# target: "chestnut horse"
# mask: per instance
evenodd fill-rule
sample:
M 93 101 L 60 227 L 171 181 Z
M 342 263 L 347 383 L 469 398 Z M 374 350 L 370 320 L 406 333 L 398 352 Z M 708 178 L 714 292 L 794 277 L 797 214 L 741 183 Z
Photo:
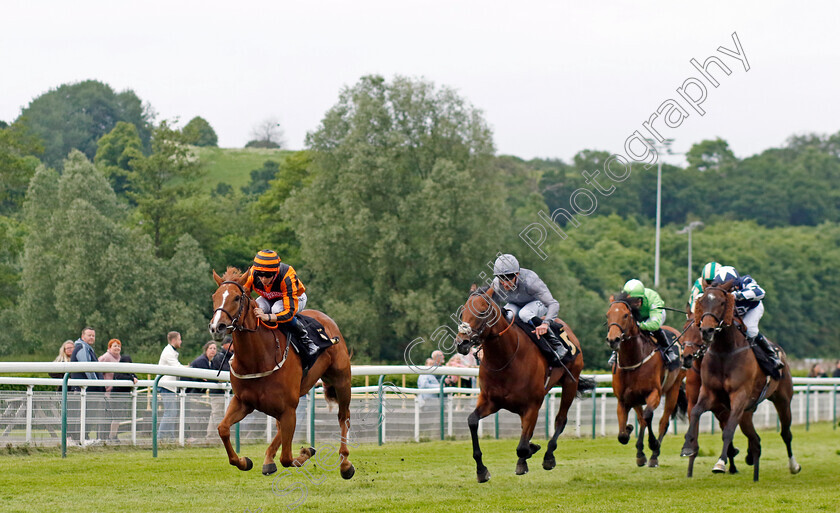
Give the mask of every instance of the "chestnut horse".
M 723 408 L 729 411 L 722 434 L 723 448 L 714 471 L 723 473 L 736 427 L 740 424 L 742 432 L 748 439 L 748 453 L 745 462 L 754 466 L 753 481 L 759 481 L 760 439 L 755 430 L 752 419 L 756 406 L 766 397 L 773 403 L 778 413 L 781 427 L 781 436 L 786 445 L 791 473 L 798 473 L 801 469 L 792 452 L 791 415 L 790 403 L 793 395 L 791 373 L 783 352 L 781 356 L 785 364 L 780 381 L 772 380 L 762 371 L 745 336 L 735 323 L 734 307 L 735 301 L 731 293 L 732 281 L 717 287 L 708 287 L 695 303 L 695 321 L 699 327 L 703 340 L 710 345 L 705 353 L 701 367 L 701 386 L 697 403 L 693 408 L 681 455 L 689 457 L 687 477 L 692 477 L 694 461 L 698 452 L 699 417 L 703 412 Z
M 690 318 L 685 322 L 681 338 L 683 342 L 683 368 L 686 368 L 685 388 L 688 406 L 689 421 L 691 417 L 691 412 L 698 399 L 701 385 L 701 364 L 707 347 L 694 320 L 692 312 L 687 307 L 686 316 Z M 728 451 L 729 467 L 729 473 L 734 474 L 738 472 L 735 462 L 735 458 L 740 451 L 732 445 Z M 722 430 L 725 425 L 729 412 L 722 407 L 713 412 Z M 719 469 L 715 472 L 720 473 Z
M 248 277 L 230 266 L 222 278 L 213 271 L 213 277 L 219 286 L 213 297 L 214 314 L 209 326 L 211 334 L 218 337 L 232 331 L 234 355 L 230 362 L 233 396 L 218 430 L 231 464 L 245 472 L 254 466 L 250 458 L 238 456 L 230 444 L 230 427 L 244 418 L 256 409 L 276 418 L 277 434 L 266 451 L 262 471 L 264 475 L 273 474 L 278 469 L 273 459 L 281 446 L 280 462 L 283 467 L 302 466 L 315 452 L 314 448 L 302 448 L 298 457 L 293 459 L 291 449 L 296 422 L 296 410 L 299 400 L 319 379 L 323 380 L 326 400 L 338 403 L 338 419 L 341 432 L 340 447 L 340 474 L 345 479 L 351 478 L 356 470 L 349 460 L 347 445 L 350 414 L 349 410 L 351 380 L 350 359 L 346 344 L 335 322 L 324 313 L 314 310 L 305 310 L 301 313 L 320 322 L 330 338 L 339 340 L 320 355 L 304 379 L 299 358 L 283 331 L 269 329 L 257 321 L 254 311 L 256 304 L 245 286 Z
M 566 426 L 568 411 L 576 395 L 595 388 L 595 380 L 578 378 L 584 364 L 579 342 L 569 327 L 561 321 L 570 340 L 577 349 L 577 354 L 566 368 L 550 368 L 537 346 L 520 327 L 507 321 L 500 307 L 493 299 L 494 290 L 490 288 L 477 289 L 474 285 L 463 309 L 456 342 L 458 351 L 466 355 L 472 346 L 482 345 L 483 356 L 479 371 L 480 392 L 475 410 L 468 417 L 478 482 L 482 483 L 490 480 L 490 472 L 483 463 L 478 437 L 478 421 L 504 408 L 520 416 L 522 429 L 516 452 L 518 459 L 515 474 L 522 475 L 528 472 L 527 460 L 540 449 L 539 445 L 530 443 L 544 397 L 551 388 L 560 383 L 563 390 L 560 408 L 554 420 L 554 431 L 543 460 L 543 469 L 552 470 L 556 464 L 554 454 L 559 436 Z
M 681 368 L 672 372 L 667 371 L 664 361 L 658 354 L 658 347 L 651 337 L 641 332 L 631 307 L 627 301 L 627 294 L 623 292 L 612 298 L 606 315 L 608 325 L 607 342 L 618 355 L 612 370 L 612 385 L 617 404 L 619 430 L 618 441 L 627 445 L 634 427 L 627 423 L 629 409 L 635 409 L 640 429 L 636 445 L 636 462 L 638 466 L 658 467 L 658 460 L 662 441 L 669 425 L 670 417 L 679 408 L 685 414 L 684 392 L 681 402 L 681 384 L 686 372 Z M 654 411 L 664 396 L 665 400 L 663 413 L 659 423 L 658 438 L 654 435 L 652 423 Z M 648 445 L 651 451 L 651 459 L 647 460 L 644 451 L 644 436 L 648 428 Z M 671 332 L 678 337 L 680 332 L 668 326 L 661 328 Z

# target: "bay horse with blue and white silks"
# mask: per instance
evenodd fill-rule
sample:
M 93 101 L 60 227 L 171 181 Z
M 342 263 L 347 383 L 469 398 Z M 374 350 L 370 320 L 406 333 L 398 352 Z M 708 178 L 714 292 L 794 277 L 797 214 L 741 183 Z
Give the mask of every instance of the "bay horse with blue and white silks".
M 707 345 L 703 340 L 693 314 L 687 306 L 686 315 L 688 319 L 684 326 L 681 338 L 683 342 L 683 366 L 686 370 L 685 388 L 688 405 L 689 422 L 691 418 L 691 412 L 698 399 L 701 386 L 701 366 L 704 354 L 707 349 Z M 729 466 L 728 470 L 730 474 L 738 473 L 735 460 L 739 450 L 732 444 L 728 452 Z M 722 430 L 728 418 L 729 411 L 722 407 L 712 411 Z
M 351 375 L 349 355 L 346 344 L 335 322 L 324 313 L 314 310 L 304 310 L 301 314 L 315 319 L 322 324 L 329 338 L 337 341 L 320 355 L 304 378 L 300 359 L 282 330 L 268 328 L 258 321 L 254 313 L 256 303 L 251 297 L 251 291 L 244 288 L 248 277 L 232 267 L 221 278 L 213 271 L 213 276 L 219 287 L 212 296 L 214 311 L 209 327 L 212 334 L 218 338 L 232 332 L 234 357 L 230 361 L 231 384 L 234 393 L 218 430 L 228 455 L 230 464 L 245 472 L 254 466 L 250 458 L 237 456 L 230 442 L 230 428 L 256 409 L 276 419 L 277 433 L 266 452 L 262 470 L 264 475 L 272 474 L 278 470 L 273 458 L 282 445 L 280 460 L 282 467 L 301 466 L 316 453 L 313 447 L 302 448 L 299 455 L 293 459 L 291 449 L 296 422 L 296 410 L 299 400 L 320 378 L 323 382 L 326 401 L 338 403 L 338 420 L 341 432 L 340 445 L 340 473 L 343 479 L 350 479 L 356 470 L 349 460 L 347 445 L 350 422 Z
M 695 321 L 699 327 L 703 340 L 709 344 L 701 366 L 701 386 L 697 403 L 692 410 L 690 422 L 681 455 L 689 458 L 687 477 L 692 477 L 694 461 L 698 452 L 699 417 L 703 412 L 723 408 L 730 411 L 722 433 L 723 449 L 713 472 L 723 472 L 736 427 L 740 424 L 742 431 L 749 441 L 746 462 L 754 466 L 753 481 L 759 481 L 760 439 L 755 430 L 752 419 L 756 407 L 765 397 L 773 403 L 778 413 L 782 438 L 786 445 L 790 472 L 794 474 L 802 470 L 792 453 L 791 414 L 790 404 L 793 395 L 792 380 L 784 352 L 780 355 L 785 364 L 780 380 L 771 379 L 761 369 L 746 337 L 735 322 L 735 300 L 731 292 L 734 284 L 730 281 L 720 286 L 706 288 L 695 304 Z
M 607 342 L 617 355 L 612 371 L 612 386 L 617 402 L 617 411 L 619 430 L 618 439 L 620 443 L 627 444 L 634 427 L 627 423 L 629 410 L 634 408 L 639 424 L 636 460 L 637 466 L 657 467 L 662 441 L 667 431 L 672 414 L 676 411 L 686 412 L 685 392 L 680 388 L 686 371 L 681 368 L 675 371 L 668 371 L 654 341 L 640 330 L 633 309 L 627 301 L 627 293 L 623 292 L 612 297 L 606 316 L 608 325 Z M 654 412 L 664 396 L 665 403 L 659 425 L 658 437 L 654 435 L 652 423 Z M 649 430 L 648 445 L 651 451 L 651 457 L 648 461 L 644 452 L 645 429 Z M 680 333 L 667 325 L 661 327 L 678 337 Z
M 478 437 L 478 425 L 480 420 L 504 408 L 520 416 L 522 428 L 520 440 L 516 452 L 518 459 L 515 474 L 522 475 L 528 472 L 527 460 L 541 448 L 530 442 L 544 398 L 550 389 L 557 385 L 562 386 L 563 392 L 559 410 L 554 420 L 554 431 L 543 460 L 543 469 L 552 470 L 556 464 L 554 454 L 559 436 L 567 424 L 567 413 L 575 397 L 595 387 L 595 380 L 579 378 L 584 364 L 579 342 L 569 327 L 558 319 L 578 353 L 566 368 L 551 368 L 537 346 L 519 326 L 507 321 L 500 306 L 495 300 L 493 288 L 477 289 L 474 284 L 463 308 L 456 342 L 458 351 L 466 355 L 471 347 L 481 345 L 483 356 L 479 369 L 479 382 L 480 392 L 475 410 L 468 417 L 478 482 L 482 483 L 490 480 L 490 472 L 483 463 Z

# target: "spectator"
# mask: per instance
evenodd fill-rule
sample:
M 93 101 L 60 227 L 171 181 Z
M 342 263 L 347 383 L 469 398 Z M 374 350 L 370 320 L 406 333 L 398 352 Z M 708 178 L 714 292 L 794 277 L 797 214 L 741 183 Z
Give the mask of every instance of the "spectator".
M 831 376 L 837 378 L 840 377 L 840 359 L 836 361 L 835 368 Z
M 178 414 L 178 402 L 176 394 L 177 390 L 177 380 L 175 376 L 166 375 L 159 380 L 161 399 L 163 403 L 164 412 L 158 428 L 157 438 L 160 440 L 174 441 L 175 437 L 175 419 Z M 182 344 L 181 334 L 175 331 L 172 331 L 167 334 L 167 345 L 162 351 L 158 364 L 162 366 L 187 367 L 178 361 L 178 351 Z
M 78 429 L 69 430 L 68 442 L 73 443 L 71 434 L 77 434 L 80 443 L 86 445 L 100 444 L 99 433 L 104 430 L 99 424 L 102 419 L 102 412 L 104 408 L 104 402 L 101 394 L 104 393 L 104 388 L 97 386 L 87 386 L 86 393 L 86 417 L 89 421 L 85 427 L 86 433 L 81 433 Z M 95 337 L 95 330 L 91 327 L 86 327 L 82 330 L 80 338 L 75 341 L 74 348 L 71 358 L 71 362 L 97 362 L 98 360 L 94 351 Z M 94 372 L 84 372 L 82 373 L 71 373 L 69 378 L 74 379 L 102 380 L 102 374 Z M 81 397 L 75 396 L 72 403 L 75 407 L 75 411 L 80 414 L 81 406 Z M 97 433 L 96 437 L 92 439 L 87 439 L 87 431 L 93 427 Z M 82 387 L 77 386 L 69 388 L 72 392 L 80 392 Z
M 71 340 L 66 340 L 61 346 L 59 350 L 58 356 L 52 361 L 56 362 L 70 362 L 74 348 L 74 342 Z M 57 377 L 62 377 L 63 375 L 59 374 Z
M 110 429 L 106 441 L 115 444 L 119 443 L 117 436 L 119 427 L 120 407 L 124 405 L 124 401 L 119 401 L 113 392 L 113 386 L 106 386 L 104 398 L 106 416 L 111 420 L 110 425 Z M 119 339 L 111 339 L 108 343 L 108 349 L 103 355 L 99 357 L 99 362 L 118 363 L 121 361 L 121 348 L 122 344 Z M 111 380 L 115 379 L 115 372 L 105 372 L 102 377 L 106 380 Z M 136 384 L 136 377 L 134 381 Z
M 461 354 L 455 353 L 446 364 L 446 366 L 457 367 L 467 367 L 464 363 L 463 358 Z M 450 375 L 445 378 L 445 383 L 450 386 L 459 387 L 461 386 L 461 376 Z
M 124 387 L 114 386 L 111 391 L 111 398 L 110 403 L 112 407 L 112 420 L 117 420 L 117 432 L 113 432 L 113 423 L 112 425 L 111 440 L 115 443 L 120 443 L 116 436 L 119 429 L 119 421 L 130 420 L 131 416 L 132 401 L 131 398 L 132 387 Z M 136 385 L 138 381 L 137 376 L 133 373 L 114 373 L 114 380 L 121 380 L 132 381 Z M 130 356 L 126 354 L 121 354 L 119 361 L 122 363 L 133 363 Z
M 418 376 L 417 387 L 421 389 L 430 388 L 435 389 L 439 389 L 440 383 L 437 377 L 431 374 L 422 374 Z M 415 401 L 418 408 L 422 408 L 426 404 L 429 394 L 417 394 Z M 426 361 L 426 367 L 430 369 L 435 367 L 433 358 L 428 358 Z
M 226 337 L 224 342 L 222 344 L 222 349 L 218 351 L 213 360 L 213 369 L 217 370 L 221 369 L 221 371 L 230 371 L 229 362 L 233 354 L 230 338 Z
M 439 366 L 443 366 L 444 364 L 444 360 L 445 360 L 443 352 L 439 350 L 436 350 L 431 353 L 431 357 L 433 361 L 433 366 L 437 367 Z
M 209 393 L 210 406 L 211 410 L 204 434 L 207 439 L 215 438 L 217 432 L 216 429 L 223 416 L 224 403 L 223 390 L 211 389 Z M 217 370 L 222 360 L 216 359 L 217 351 L 217 344 L 213 341 L 208 341 L 203 347 L 202 354 L 190 363 L 190 367 L 211 370 Z M 211 380 L 203 380 L 202 381 L 208 382 Z
M 807 377 L 815 377 L 819 378 L 828 377 L 819 363 L 815 363 L 812 367 Z

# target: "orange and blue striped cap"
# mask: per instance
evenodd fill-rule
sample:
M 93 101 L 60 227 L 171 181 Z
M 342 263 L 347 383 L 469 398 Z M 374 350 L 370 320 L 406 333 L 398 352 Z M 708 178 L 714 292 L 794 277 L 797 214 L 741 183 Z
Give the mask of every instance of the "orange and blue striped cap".
M 278 271 L 281 260 L 277 253 L 272 250 L 261 250 L 256 255 L 253 262 L 253 271 L 263 271 L 274 272 Z

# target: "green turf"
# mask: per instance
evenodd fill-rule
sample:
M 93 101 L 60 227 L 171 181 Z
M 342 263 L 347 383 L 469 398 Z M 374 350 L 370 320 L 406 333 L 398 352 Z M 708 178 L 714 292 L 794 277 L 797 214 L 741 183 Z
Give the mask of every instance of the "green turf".
M 250 177 L 250 172 L 263 167 L 264 161 L 273 160 L 280 163 L 290 151 L 283 150 L 254 148 L 240 149 L 230 149 L 210 147 L 199 147 L 195 149 L 208 174 L 205 181 L 208 189 L 214 188 L 218 183 L 225 182 L 237 189 L 248 184 Z
M 341 480 L 337 471 L 323 469 L 335 459 L 326 459 L 307 475 L 300 470 L 285 477 L 264 477 L 259 473 L 264 445 L 243 446 L 243 454 L 253 458 L 256 468 L 246 473 L 229 466 L 222 448 L 162 449 L 155 460 L 149 450 L 95 448 L 72 450 L 64 460 L 58 451 L 6 451 L 0 458 L 0 512 L 44 512 L 61 511 L 86 512 L 273 512 L 290 511 L 289 505 L 295 500 L 303 501 L 294 511 L 455 511 L 459 512 L 540 511 L 596 512 L 648 510 L 698 513 L 704 511 L 770 512 L 838 511 L 838 469 L 840 465 L 840 431 L 833 431 L 829 423 L 819 423 L 806 432 L 802 426 L 794 429 L 794 451 L 803 469 L 799 475 L 789 474 L 783 443 L 775 431 L 761 432 L 763 447 L 761 482 L 753 484 L 751 468 L 739 457 L 740 475 L 713 475 L 710 471 L 720 447 L 720 435 L 703 435 L 693 480 L 685 477 L 686 461 L 677 456 L 683 437 L 670 437 L 665 440 L 660 469 L 636 468 L 633 447 L 620 445 L 614 438 L 584 439 L 562 439 L 557 453 L 558 467 L 547 473 L 540 466 L 543 450 L 531 460 L 531 472 L 524 476 L 514 476 L 516 440 L 482 440 L 485 461 L 493 476 L 488 484 L 476 483 L 470 443 L 464 441 L 367 445 L 352 449 L 350 457 L 358 471 L 350 481 Z M 745 438 L 739 434 L 735 442 L 742 450 L 746 448 Z M 286 497 L 275 494 L 273 487 L 292 491 Z M 325 450 L 327 440 L 315 445 Z

